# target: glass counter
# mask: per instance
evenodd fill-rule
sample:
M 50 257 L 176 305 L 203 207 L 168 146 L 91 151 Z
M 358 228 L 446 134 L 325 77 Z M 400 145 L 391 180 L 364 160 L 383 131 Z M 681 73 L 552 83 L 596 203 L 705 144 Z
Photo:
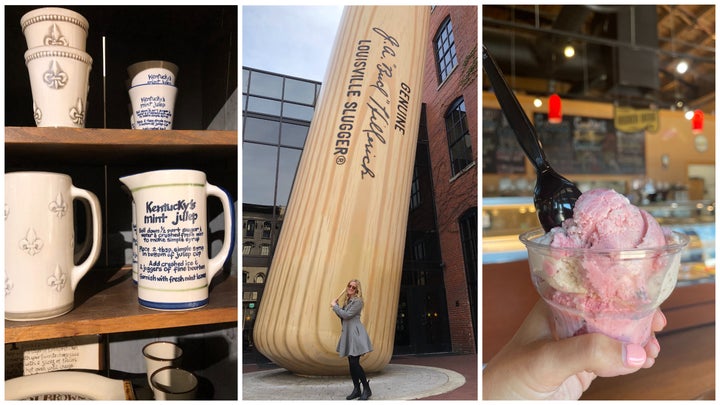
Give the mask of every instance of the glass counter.
M 537 215 L 532 197 L 491 197 L 482 199 L 482 247 L 484 264 L 495 263 L 501 263 L 527 259 L 527 253 L 524 245 L 519 241 L 518 236 L 529 230 L 541 227 Z

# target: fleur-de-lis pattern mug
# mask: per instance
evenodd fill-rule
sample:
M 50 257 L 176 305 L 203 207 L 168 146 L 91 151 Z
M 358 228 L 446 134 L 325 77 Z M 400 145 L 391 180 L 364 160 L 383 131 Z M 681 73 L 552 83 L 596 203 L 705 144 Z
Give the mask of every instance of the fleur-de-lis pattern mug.
M 65 174 L 46 172 L 14 172 L 5 174 L 5 318 L 9 320 L 24 321 L 52 318 L 69 312 L 74 307 L 74 293 L 80 279 L 88 272 L 98 259 L 101 243 L 101 222 L 99 201 L 92 192 L 73 186 L 71 177 Z M 92 229 L 89 254 L 82 263 L 75 265 L 75 228 L 73 203 L 76 199 L 83 202 L 84 210 L 90 210 L 88 226 Z

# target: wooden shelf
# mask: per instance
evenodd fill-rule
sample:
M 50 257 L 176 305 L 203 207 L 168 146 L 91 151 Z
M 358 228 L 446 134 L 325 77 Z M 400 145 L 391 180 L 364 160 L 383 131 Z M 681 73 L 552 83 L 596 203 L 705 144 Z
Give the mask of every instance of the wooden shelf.
M 5 321 L 5 342 L 8 343 L 65 337 L 125 332 L 225 323 L 237 323 L 238 318 L 237 303 L 237 277 L 218 274 L 212 281 L 208 306 L 199 309 L 184 311 L 160 311 L 144 308 L 138 304 L 136 287 L 132 280 L 131 270 L 127 267 L 117 270 L 92 269 L 79 283 L 75 296 L 75 308 L 67 314 L 47 320 L 22 322 L 12 321 Z
M 189 161 L 236 168 L 237 163 L 237 131 L 174 130 L 152 131 L 116 129 L 13 127 L 5 127 L 6 168 L 45 165 L 68 167 L 91 165 L 158 165 Z M 117 333 L 214 324 L 237 323 L 237 277 L 219 274 L 212 280 L 208 306 L 199 309 L 184 311 L 158 311 L 141 307 L 138 302 L 136 287 L 132 280 L 129 265 L 119 269 L 94 268 L 80 282 L 75 293 L 75 307 L 70 313 L 48 320 L 23 322 L 5 321 L 5 342 L 9 343 L 76 336 Z
M 30 159 L 34 161 L 42 160 L 71 162 L 100 163 L 116 162 L 131 163 L 152 157 L 171 156 L 175 159 L 189 156 L 208 159 L 216 158 L 237 159 L 238 131 L 173 130 L 161 131 L 117 129 L 13 127 L 5 127 L 6 158 L 23 161 Z
M 129 146 L 146 146 L 150 145 L 171 146 L 237 146 L 237 131 L 216 130 L 180 130 L 152 131 L 120 129 L 69 128 L 65 127 L 52 128 L 43 127 L 5 127 L 5 145 L 15 145 L 32 144 L 44 146 L 58 144 L 80 146 L 100 146 L 110 148 Z

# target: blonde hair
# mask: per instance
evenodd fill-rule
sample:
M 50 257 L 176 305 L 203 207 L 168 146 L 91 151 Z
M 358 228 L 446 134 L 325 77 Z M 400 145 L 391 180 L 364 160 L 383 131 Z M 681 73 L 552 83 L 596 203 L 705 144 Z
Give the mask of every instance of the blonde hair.
M 361 282 L 357 279 L 353 279 L 349 281 L 348 280 L 348 284 L 354 281 L 357 287 L 355 295 L 356 298 L 358 298 L 362 299 L 362 289 Z M 341 301 L 340 306 L 343 307 L 347 304 L 348 300 L 348 296 L 347 291 L 342 297 Z

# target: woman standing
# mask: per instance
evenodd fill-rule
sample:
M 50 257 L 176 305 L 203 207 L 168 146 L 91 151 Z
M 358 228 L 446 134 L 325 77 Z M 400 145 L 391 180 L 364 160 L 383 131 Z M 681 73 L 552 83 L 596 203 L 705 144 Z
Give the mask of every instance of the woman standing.
M 334 299 L 331 304 L 333 310 L 342 321 L 342 332 L 336 349 L 341 357 L 348 357 L 350 373 L 354 388 L 351 394 L 345 398 L 349 400 L 354 399 L 367 400 L 372 394 L 364 370 L 360 364 L 360 356 L 373 350 L 372 344 L 365 328 L 360 319 L 363 304 L 361 283 L 356 279 L 349 281 L 345 292 L 342 296 L 342 307 L 338 303 L 338 298 Z M 360 389 L 362 383 L 362 394 Z

